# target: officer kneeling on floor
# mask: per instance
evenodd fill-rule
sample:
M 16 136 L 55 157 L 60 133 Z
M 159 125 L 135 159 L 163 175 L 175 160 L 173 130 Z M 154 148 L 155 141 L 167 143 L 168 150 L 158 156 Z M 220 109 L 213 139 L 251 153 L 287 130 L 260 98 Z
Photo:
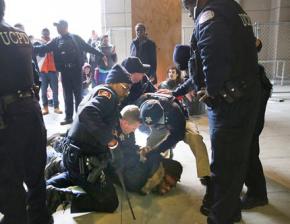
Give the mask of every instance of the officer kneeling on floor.
M 120 149 L 121 155 L 118 164 L 120 165 L 117 169 L 121 172 L 124 180 L 124 184 L 128 191 L 136 192 L 145 195 L 151 192 L 155 192 L 163 195 L 175 187 L 181 176 L 182 172 L 182 165 L 175 160 L 163 158 L 160 154 L 156 154 L 145 160 L 140 155 L 140 146 L 136 145 L 134 132 L 139 126 L 141 121 L 139 108 L 135 105 L 127 105 L 121 111 L 121 116 L 119 125 L 116 129 L 116 136 L 120 144 Z M 116 176 L 116 165 L 113 170 L 110 166 L 106 171 L 110 177 L 118 183 L 120 178 Z
M 108 74 L 105 85 L 101 85 L 93 89 L 90 94 L 81 103 L 78 109 L 78 113 L 69 131 L 62 144 L 63 152 L 63 160 L 66 171 L 54 177 L 47 181 L 48 203 L 51 214 L 57 209 L 58 205 L 66 201 L 71 201 L 71 212 L 89 212 L 93 211 L 104 212 L 113 212 L 118 206 L 118 199 L 113 185 L 104 175 L 103 170 L 107 165 L 111 158 L 111 150 L 115 154 L 119 149 L 119 144 L 113 134 L 114 129 L 117 124 L 119 116 L 119 103 L 128 95 L 131 83 L 129 74 L 121 65 L 115 65 Z M 59 189 L 75 185 L 79 186 L 87 193 L 80 193 L 76 194 L 69 190 Z

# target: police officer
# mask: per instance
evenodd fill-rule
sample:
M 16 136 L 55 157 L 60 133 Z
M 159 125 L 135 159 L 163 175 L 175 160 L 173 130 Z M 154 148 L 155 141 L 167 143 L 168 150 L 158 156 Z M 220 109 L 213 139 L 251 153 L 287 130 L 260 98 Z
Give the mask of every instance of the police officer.
M 260 94 L 260 84 L 258 80 L 258 73 L 257 52 L 255 46 L 255 39 L 250 18 L 234 0 L 183 0 L 183 4 L 195 21 L 195 29 L 192 36 L 191 45 L 191 67 L 192 71 L 191 73 L 195 88 L 201 98 L 199 99 L 208 105 L 208 113 L 212 151 L 213 151 L 211 169 L 212 174 L 213 194 L 212 202 L 208 219 L 208 223 L 230 224 L 241 219 L 241 215 L 240 200 L 239 196 L 244 182 L 250 148 L 251 140 L 254 130 L 258 110 L 257 106 Z
M 122 163 L 120 163 L 121 167 L 118 167 L 121 171 L 127 190 L 143 194 L 147 194 L 152 191 L 162 194 L 162 195 L 170 191 L 180 179 L 182 171 L 182 167 L 180 163 L 171 159 L 165 159 L 159 153 L 152 156 L 145 161 L 141 161 L 139 153 L 140 146 L 136 145 L 134 132 L 139 126 L 141 121 L 139 108 L 135 105 L 127 105 L 120 112 L 121 116 L 116 131 L 116 135 L 120 145 L 120 150 L 122 154 Z M 107 172 L 115 179 L 119 182 L 118 178 L 114 174 L 111 169 L 107 169 Z
M 65 104 L 65 119 L 60 123 L 63 125 L 72 123 L 73 113 L 74 106 L 72 105 L 75 99 L 75 111 L 82 99 L 82 83 L 81 68 L 84 63 L 84 59 L 83 52 L 87 52 L 95 54 L 97 63 L 106 63 L 106 59 L 102 53 L 92 47 L 88 44 L 79 36 L 68 32 L 68 23 L 63 20 L 58 21 L 60 22 L 54 23 L 60 36 L 55 38 L 47 44 L 40 46 L 35 46 L 33 50 L 37 53 L 43 54 L 49 52 L 54 52 L 54 58 L 57 70 L 61 72 L 61 78 L 63 87 L 63 91 Z
M 183 140 L 189 145 L 196 159 L 197 173 L 203 184 L 208 185 L 208 181 L 210 174 L 209 160 L 206 147 L 200 134 L 194 129 L 195 125 L 190 120 L 186 119 L 185 112 L 178 100 L 171 96 L 153 93 L 143 95 L 140 99 L 141 106 L 140 107 L 142 121 L 152 129 L 147 141 L 146 147 L 140 150 L 144 152 L 145 156 L 149 157 L 153 154 L 160 153 L 172 148 L 180 141 Z
M 249 158 L 248 167 L 245 180 L 245 184 L 247 188 L 247 192 L 243 196 L 241 200 L 242 204 L 242 209 L 249 209 L 253 208 L 257 206 L 262 206 L 268 204 L 267 190 L 266 186 L 266 182 L 263 170 L 262 164 L 259 157 L 260 150 L 259 141 L 259 137 L 263 129 L 264 125 L 265 113 L 268 100 L 271 94 L 272 89 L 272 85 L 270 81 L 267 77 L 263 66 L 259 64 L 259 72 L 262 90 L 261 93 L 258 116 L 256 123 L 254 134 L 252 140 L 251 148 Z M 256 39 L 256 43 L 257 50 L 259 53 L 262 47 L 262 43 L 260 39 Z
M 45 183 L 43 174 L 46 160 L 46 132 L 41 113 L 40 107 L 36 99 L 32 90 L 33 82 L 33 72 L 31 63 L 32 59 L 32 46 L 26 33 L 7 24 L 3 20 L 5 5 L 4 0 L 0 0 L 0 102 L 0 202 L 0 213 L 4 214 L 4 218 L 0 222 L 4 224 L 12 224 L 16 223 L 23 224 L 37 224 L 41 223 L 46 224 L 54 222 L 47 212 L 46 203 Z M 27 188 L 27 193 L 23 184 L 24 182 Z
M 142 64 L 141 60 L 138 57 L 130 56 L 123 61 L 122 64 L 131 75 L 132 85 L 130 92 L 128 96 L 124 101 L 122 104 L 123 106 L 131 104 L 135 104 L 139 97 L 145 93 L 154 92 L 156 91 L 156 89 L 146 74 L 147 73 L 149 72 L 150 66 L 149 64 Z
M 110 150 L 114 150 L 112 155 L 117 155 L 118 146 L 119 144 L 112 132 L 115 128 L 119 117 L 119 104 L 121 100 L 127 96 L 129 91 L 131 82 L 129 73 L 120 65 L 115 65 L 108 74 L 106 81 L 106 85 L 95 87 L 90 95 L 86 96 L 80 105 L 78 113 L 63 143 L 63 159 L 64 165 L 67 171 L 47 181 L 48 189 L 48 205 L 52 214 L 55 211 L 58 205 L 67 199 L 72 202 L 71 209 L 72 212 L 88 212 L 92 211 L 107 212 L 113 212 L 118 206 L 118 199 L 114 188 L 111 182 L 105 178 L 102 172 L 110 158 Z M 83 188 L 87 194 L 80 195 L 58 189 L 58 188 L 77 185 Z

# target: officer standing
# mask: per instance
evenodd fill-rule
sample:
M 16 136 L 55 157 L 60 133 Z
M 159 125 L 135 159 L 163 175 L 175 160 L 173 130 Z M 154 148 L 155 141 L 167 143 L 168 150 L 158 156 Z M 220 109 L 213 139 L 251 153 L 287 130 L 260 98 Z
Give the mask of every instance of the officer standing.
M 212 148 L 212 160 L 211 167 L 213 190 L 212 204 L 209 208 L 208 223 L 229 224 L 241 220 L 240 194 L 245 177 L 251 142 L 255 126 L 255 121 L 257 117 L 260 92 L 260 84 L 258 78 L 258 73 L 257 52 L 255 46 L 255 39 L 250 18 L 243 10 L 238 3 L 232 0 L 183 0 L 184 7 L 188 10 L 195 21 L 195 28 L 193 32 L 191 43 L 191 66 L 195 89 L 198 93 L 201 101 L 205 102 L 208 106 L 208 114 L 210 130 L 210 136 Z
M 32 54 L 32 46 L 26 33 L 7 24 L 3 20 L 5 5 L 4 0 L 0 0 L 0 96 L 0 199 L 0 211 L 4 216 L 0 223 L 7 224 L 12 224 L 16 223 L 23 224 L 37 224 L 41 223 L 46 224 L 54 222 L 47 212 L 46 203 L 45 183 L 43 175 L 46 159 L 46 132 L 41 113 L 40 107 L 36 99 L 32 90 L 33 85 Z M 27 188 L 27 193 L 23 184 L 24 182 Z
M 68 32 L 68 23 L 63 20 L 58 21 L 60 22 L 54 23 L 60 36 L 55 38 L 47 44 L 40 46 L 35 46 L 34 51 L 39 54 L 43 54 L 49 52 L 53 52 L 54 56 L 54 59 L 57 70 L 61 72 L 61 78 L 63 87 L 63 91 L 65 104 L 65 119 L 61 123 L 61 125 L 64 125 L 72 123 L 73 113 L 74 106 L 72 105 L 75 99 L 75 111 L 82 99 L 82 79 L 81 70 L 84 63 L 84 59 L 83 52 L 88 52 L 94 54 L 98 63 L 102 63 L 106 64 L 106 59 L 102 53 L 92 47 L 88 44 L 79 36 Z
M 48 189 L 48 206 L 52 214 L 61 202 L 66 199 L 72 201 L 71 212 L 88 212 L 92 211 L 105 212 L 113 212 L 118 206 L 118 199 L 114 188 L 111 182 L 105 178 L 102 171 L 106 167 L 110 157 L 110 150 L 117 156 L 119 144 L 113 134 L 113 131 L 117 124 L 119 116 L 119 102 L 128 95 L 131 82 L 129 73 L 120 65 L 115 65 L 108 74 L 105 85 L 96 87 L 93 90 L 80 104 L 78 113 L 63 143 L 63 159 L 64 165 L 67 171 L 47 181 Z M 71 192 L 57 189 L 77 185 L 83 188 L 87 194 L 76 195 Z
M 245 180 L 245 184 L 247 188 L 247 192 L 243 196 L 241 199 L 242 205 L 242 209 L 249 209 L 253 208 L 257 206 L 262 206 L 268 204 L 267 190 L 265 177 L 264 174 L 262 164 L 259 157 L 260 150 L 259 137 L 264 127 L 265 113 L 268 100 L 271 95 L 272 89 L 272 85 L 270 81 L 266 75 L 265 70 L 263 66 L 259 64 L 259 72 L 262 90 L 261 92 L 258 116 L 256 123 L 255 131 L 252 140 L 251 148 L 250 152 L 247 172 Z M 257 50 L 259 53 L 262 47 L 262 43 L 260 39 L 256 39 L 256 43 Z

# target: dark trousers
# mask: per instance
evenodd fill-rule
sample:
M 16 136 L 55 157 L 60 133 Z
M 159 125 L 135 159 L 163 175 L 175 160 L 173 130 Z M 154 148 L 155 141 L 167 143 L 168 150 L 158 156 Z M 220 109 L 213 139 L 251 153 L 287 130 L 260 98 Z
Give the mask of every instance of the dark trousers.
M 75 99 L 75 111 L 77 111 L 77 108 L 80 103 L 82 99 L 82 83 L 81 68 L 77 66 L 76 66 L 68 68 L 64 68 L 61 72 L 61 78 L 63 89 L 64 98 L 65 106 L 65 111 L 66 119 L 72 119 L 73 116 L 74 106 L 73 104 Z
M 7 128 L 0 130 L 0 212 L 4 214 L 4 220 L 0 223 L 11 224 L 46 224 L 51 222 L 46 206 L 46 192 L 44 176 L 44 171 L 46 160 L 46 133 L 39 105 L 36 99 L 26 98 L 8 105 L 5 116 L 7 123 Z M 22 183 L 26 183 L 27 189 L 27 193 Z
M 260 84 L 257 80 L 257 85 L 253 88 L 247 91 L 247 95 L 235 102 L 230 104 L 222 100 L 219 105 L 214 108 L 209 108 L 208 113 L 212 151 L 212 161 L 211 165 L 213 204 L 208 219 L 208 223 L 223 224 L 233 224 L 233 218 L 241 212 L 240 203 L 240 194 L 245 178 L 251 143 L 257 117 L 260 93 Z
M 82 165 L 84 169 L 81 174 L 80 167 L 80 160 L 81 156 L 79 151 L 74 148 L 69 148 L 64 151 L 63 156 L 63 162 L 65 167 L 67 171 L 56 176 L 50 179 L 46 183 L 47 185 L 51 185 L 55 187 L 62 188 L 73 186 L 79 186 L 87 193 L 74 193 L 73 198 L 71 204 L 71 212 L 114 212 L 117 208 L 119 203 L 116 191 L 111 181 L 105 178 L 105 181 L 101 181 L 98 178 L 94 183 L 90 183 L 87 179 L 89 174 L 88 170 L 85 164 Z M 103 169 L 107 163 L 104 159 Z M 107 158 L 105 154 L 103 158 Z
M 98 182 L 93 184 L 89 183 L 85 178 L 80 175 L 70 175 L 68 171 L 51 178 L 47 181 L 47 185 L 51 185 L 55 187 L 61 188 L 65 188 L 71 186 L 79 186 L 87 193 L 73 193 L 73 198 L 71 202 L 71 213 L 88 212 L 113 212 L 117 209 L 118 205 L 118 199 L 117 194 L 113 185 L 108 179 L 103 183 Z
M 250 150 L 248 167 L 245 182 L 246 187 L 247 185 L 247 194 L 249 197 L 253 197 L 261 199 L 267 199 L 267 194 L 266 183 L 262 165 L 259 156 L 260 151 L 259 142 L 259 137 L 263 129 L 264 125 L 265 112 L 268 99 L 269 99 L 271 91 L 269 88 L 262 88 L 260 100 L 261 100 L 257 119 L 254 134 L 251 145 L 251 150 Z
M 41 83 L 41 93 L 43 106 L 48 106 L 47 89 L 49 85 L 51 89 L 53 94 L 53 104 L 54 108 L 58 108 L 59 107 L 58 92 L 58 73 L 56 72 L 50 72 L 46 73 L 40 73 Z

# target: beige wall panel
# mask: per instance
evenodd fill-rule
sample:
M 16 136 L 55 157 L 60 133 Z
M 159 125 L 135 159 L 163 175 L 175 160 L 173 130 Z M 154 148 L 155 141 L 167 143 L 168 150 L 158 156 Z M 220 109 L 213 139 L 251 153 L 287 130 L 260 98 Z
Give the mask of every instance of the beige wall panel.
M 174 47 L 177 43 L 181 43 L 181 6 L 180 1 L 172 0 L 132 0 L 131 4 L 132 14 L 132 34 L 135 38 L 134 26 L 139 22 L 144 23 L 146 27 L 148 35 L 156 44 L 157 48 L 157 75 L 158 83 L 166 78 L 166 71 L 169 66 L 172 65 L 172 54 Z

